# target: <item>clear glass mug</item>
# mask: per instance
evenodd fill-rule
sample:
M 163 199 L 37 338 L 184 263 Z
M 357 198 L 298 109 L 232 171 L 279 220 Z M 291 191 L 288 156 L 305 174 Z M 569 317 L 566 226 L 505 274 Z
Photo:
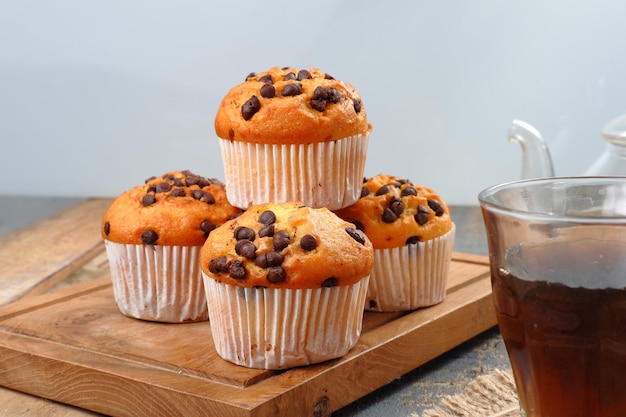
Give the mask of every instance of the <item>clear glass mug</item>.
M 500 330 L 506 346 L 516 383 L 522 415 L 530 417 L 626 417 L 626 177 L 569 177 L 526 180 L 497 185 L 482 191 L 478 196 L 487 232 L 494 303 Z

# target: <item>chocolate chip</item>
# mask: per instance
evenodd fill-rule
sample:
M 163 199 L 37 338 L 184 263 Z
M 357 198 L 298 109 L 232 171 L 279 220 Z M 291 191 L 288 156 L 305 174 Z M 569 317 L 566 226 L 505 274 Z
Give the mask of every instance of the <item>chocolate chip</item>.
M 318 111 L 324 111 L 328 103 L 337 103 L 341 100 L 341 96 L 338 90 L 332 87 L 326 88 L 319 86 L 314 89 L 312 100 L 311 98 L 311 104 L 312 108 Z
M 250 80 L 248 79 L 252 78 L 256 76 L 256 73 L 254 72 L 249 73 L 246 77 L 245 80 L 245 81 Z
M 407 239 L 405 243 L 406 245 L 413 244 L 417 244 L 419 241 L 420 240 L 418 236 L 412 236 Z
M 258 221 L 262 224 L 267 225 L 269 225 L 276 222 L 276 217 L 275 213 L 270 210 L 267 210 L 260 214 Z
M 355 225 L 356 229 L 364 232 L 365 230 L 365 228 L 363 224 L 359 221 L 355 221 L 357 220 L 351 222 Z
M 143 243 L 149 245 L 155 245 L 158 239 L 158 235 L 155 231 L 149 230 L 147 230 L 142 233 L 141 238 L 141 239 Z
M 429 219 L 430 215 L 430 210 L 425 206 L 420 204 L 417 208 L 417 212 L 415 216 L 414 217 L 418 225 L 423 225 L 427 223 Z
M 387 185 L 385 185 L 381 187 L 376 191 L 375 195 L 378 196 L 385 194 L 390 192 L 390 187 Z
M 303 250 L 307 251 L 311 251 L 315 249 L 317 246 L 317 240 L 314 235 L 308 234 L 302 237 L 300 241 L 300 246 Z
M 298 72 L 297 79 L 299 81 L 301 81 L 305 79 L 311 79 L 313 78 L 311 74 L 308 70 L 304 69 L 303 69 Z
M 230 265 L 228 269 L 230 277 L 236 279 L 242 279 L 246 277 L 247 275 L 247 271 L 242 261 L 238 260 L 234 260 Z
M 357 99 L 353 99 L 353 101 L 354 109 L 357 114 L 361 112 L 362 106 L 361 100 Z
M 396 216 L 400 216 L 404 211 L 404 204 L 401 199 L 395 197 L 390 200 L 389 204 L 389 208 Z
M 193 190 L 192 193 L 193 198 L 197 200 L 201 200 L 204 196 L 205 191 L 203 190 Z
M 401 190 L 401 196 L 411 196 L 409 195 L 415 196 L 417 195 L 417 191 L 414 187 L 410 186 L 409 186 Z
M 150 185 L 146 191 L 146 193 L 156 193 L 156 185 Z
M 184 186 L 184 183 L 182 179 L 172 174 L 173 175 L 167 175 L 163 177 L 171 184 L 169 185 L 171 185 L 179 187 Z
M 388 207 L 386 209 L 385 207 L 382 217 L 382 221 L 386 223 L 392 223 L 397 220 L 398 216 Z
M 216 274 L 219 273 L 224 272 L 228 272 L 230 263 L 228 261 L 226 257 L 227 256 L 222 256 L 216 259 L 211 259 L 209 263 L 209 271 Z
M 367 196 L 370 195 L 370 191 L 366 186 L 362 187 L 360 197 L 358 198 L 362 198 Z
M 310 102 L 311 107 L 315 110 L 321 112 L 325 111 L 327 102 L 324 100 L 322 100 L 312 99 Z
M 103 227 L 103 230 L 105 235 L 108 236 L 110 232 L 110 224 L 107 220 L 107 223 L 106 221 Z
M 268 271 L 266 279 L 272 283 L 276 283 L 281 282 L 285 280 L 286 276 L 285 270 L 280 266 L 273 266 L 268 269 Z
M 185 179 L 185 182 L 187 186 L 190 186 L 198 184 L 200 181 L 201 177 L 197 175 L 187 175 Z
M 274 234 L 273 241 L 273 247 L 276 251 L 280 251 L 287 247 L 288 246 L 290 242 L 290 238 L 288 233 L 284 230 L 280 230 Z
M 211 184 L 211 181 L 206 178 L 202 177 L 200 177 L 199 176 L 197 185 L 201 188 L 203 188 Z
M 428 199 L 427 202 L 429 207 L 434 211 L 436 216 L 442 216 L 444 213 L 444 209 L 443 207 L 437 200 L 433 199 Z
M 142 197 L 142 204 L 144 207 L 149 206 L 155 203 L 156 201 L 156 197 L 152 194 L 147 194 Z
M 325 94 L 325 88 L 321 86 L 317 86 L 319 87 L 316 87 L 313 93 L 313 99 L 315 100 L 326 101 Z
M 332 76 L 326 73 L 324 75 L 324 79 L 330 80 L 334 80 L 335 78 Z
M 257 78 L 257 81 L 267 84 L 273 84 L 271 74 L 267 73 L 267 74 Z
M 259 230 L 258 234 L 260 238 L 265 237 L 270 237 L 274 236 L 274 231 L 275 225 L 273 224 L 271 224 L 264 227 Z
M 235 252 L 239 255 L 244 257 L 248 259 L 255 259 L 256 255 L 256 247 L 251 241 L 243 239 L 238 241 L 235 246 Z
M 184 188 L 176 188 L 171 192 L 171 196 L 176 197 L 182 197 L 186 196 L 186 193 Z
M 279 252 L 273 251 L 263 253 L 255 258 L 255 264 L 261 268 L 265 268 L 277 266 L 281 265 L 284 259 L 283 254 L 282 256 Z
M 301 84 L 297 83 L 293 83 L 285 85 L 282 91 L 282 96 L 295 96 L 301 94 Z
M 253 229 L 243 226 L 238 226 L 234 231 L 234 236 L 237 241 L 241 240 L 245 240 L 254 241 L 255 237 L 255 233 Z
M 295 80 L 296 78 L 296 77 L 295 73 L 291 72 L 290 72 L 285 75 L 284 74 L 283 80 L 287 81 L 291 80 Z
M 207 220 L 203 220 L 200 226 L 200 229 L 205 233 L 205 237 L 209 237 L 207 236 L 218 226 Z
M 168 182 L 165 181 L 160 183 L 156 186 L 156 192 L 159 193 L 163 193 L 168 192 L 171 188 L 171 184 Z
M 337 278 L 333 277 L 329 277 L 322 282 L 321 287 L 334 287 L 338 285 L 338 281 Z
M 213 204 L 215 203 L 215 199 L 213 195 L 210 192 L 202 190 L 193 190 L 192 194 L 194 199 L 205 202 L 209 204 Z
M 276 93 L 275 87 L 272 85 L 268 84 L 264 84 L 260 89 L 260 95 L 265 98 L 271 98 L 275 97 Z
M 146 184 L 151 181 L 157 178 L 156 176 L 152 176 L 148 178 L 145 181 Z
M 332 87 L 329 87 L 325 92 L 326 97 L 325 98 L 328 102 L 335 103 L 337 103 L 341 101 L 341 96 L 338 90 Z
M 366 240 L 365 234 L 360 230 L 352 227 L 346 227 L 345 230 L 353 239 L 360 243 L 364 245 Z
M 253 94 L 242 106 L 241 110 L 243 118 L 247 121 L 251 119 L 260 109 L 261 105 L 259 99 Z

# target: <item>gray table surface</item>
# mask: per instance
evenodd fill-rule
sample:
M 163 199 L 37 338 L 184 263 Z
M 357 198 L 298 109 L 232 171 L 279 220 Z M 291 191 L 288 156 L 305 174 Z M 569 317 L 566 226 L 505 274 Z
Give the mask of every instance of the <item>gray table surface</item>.
M 445 396 L 462 393 L 469 382 L 481 375 L 489 374 L 495 369 L 510 369 L 503 342 L 496 326 L 396 380 L 334 413 L 332 417 L 376 417 L 380 416 L 393 417 L 420 417 L 424 410 L 436 407 Z M 13 196 L 0 195 L 0 235 L 55 213 L 79 202 L 80 198 L 51 196 L 47 197 Z M 454 251 L 474 254 L 487 255 L 487 248 L 485 232 L 479 208 L 475 206 L 451 206 L 450 210 L 457 228 Z M 22 415 L 29 415 L 27 411 Z

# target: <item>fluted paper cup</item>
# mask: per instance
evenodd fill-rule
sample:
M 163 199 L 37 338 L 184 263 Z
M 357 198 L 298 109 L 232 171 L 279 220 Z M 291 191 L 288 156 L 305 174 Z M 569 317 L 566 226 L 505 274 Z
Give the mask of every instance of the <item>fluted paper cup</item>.
M 246 209 L 250 206 L 270 202 L 302 201 L 307 206 L 316 208 L 325 207 L 331 210 L 336 210 L 353 204 L 360 197 L 369 138 L 369 133 L 329 142 L 279 145 L 251 143 L 219 139 L 223 163 L 227 198 L 233 206 Z
M 176 323 L 204 321 L 208 319 L 208 312 L 200 264 L 201 247 L 122 244 L 105 240 L 105 244 L 111 272 L 115 300 L 119 309 L 125 316 L 152 321 Z
M 452 229 L 442 236 L 426 241 L 395 248 L 374 249 L 374 263 L 370 278 L 365 309 L 369 311 L 387 312 L 412 310 L 437 304 L 445 298 L 447 286 L 449 268 L 454 244 L 455 230 L 454 224 Z
M 352 285 L 311 289 L 255 288 L 240 287 L 218 282 L 203 273 L 209 309 L 209 318 L 216 351 L 223 359 L 249 368 L 270 369 L 284 369 L 318 363 L 343 356 L 356 344 L 361 333 L 364 303 L 369 278 L 367 277 Z

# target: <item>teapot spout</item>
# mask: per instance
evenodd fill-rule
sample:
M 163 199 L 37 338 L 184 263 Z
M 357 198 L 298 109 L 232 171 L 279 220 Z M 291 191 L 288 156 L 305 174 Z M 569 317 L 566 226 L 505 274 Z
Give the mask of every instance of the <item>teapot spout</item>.
M 509 142 L 516 142 L 520 144 L 522 151 L 522 167 L 521 178 L 524 179 L 544 177 L 554 177 L 554 171 L 551 157 L 547 146 L 538 130 L 528 123 L 520 120 L 513 120 L 509 130 L 507 138 Z

